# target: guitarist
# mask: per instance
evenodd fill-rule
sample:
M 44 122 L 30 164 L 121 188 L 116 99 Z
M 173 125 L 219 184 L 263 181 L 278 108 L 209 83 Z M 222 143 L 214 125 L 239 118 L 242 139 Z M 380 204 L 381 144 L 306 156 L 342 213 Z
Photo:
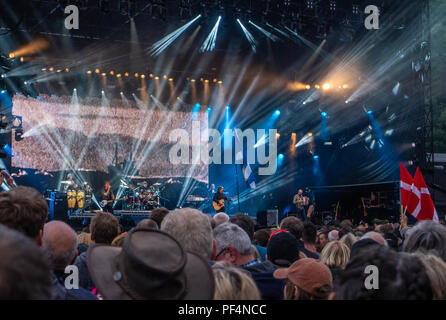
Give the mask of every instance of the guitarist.
M 101 201 L 106 200 L 108 201 L 107 205 L 102 209 L 107 212 L 113 213 L 113 202 L 115 199 L 115 197 L 112 190 L 111 191 L 111 186 L 109 181 L 105 181 L 104 186 L 104 190 L 102 194 Z
M 216 193 L 215 193 L 213 198 L 213 202 L 219 203 L 219 201 L 223 199 L 225 203 L 226 202 L 229 201 L 229 200 L 224 193 L 223 194 L 224 188 L 221 186 L 219 186 Z M 226 212 L 226 207 L 224 206 L 220 209 L 215 211 L 218 213 L 221 212 Z

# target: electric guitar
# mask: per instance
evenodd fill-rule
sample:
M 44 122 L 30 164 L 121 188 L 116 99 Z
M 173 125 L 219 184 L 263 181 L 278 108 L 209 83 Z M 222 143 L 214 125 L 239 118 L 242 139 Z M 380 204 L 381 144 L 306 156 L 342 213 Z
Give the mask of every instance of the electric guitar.
M 213 201 L 213 207 L 216 211 L 220 210 L 225 207 L 225 201 L 224 199 L 220 199 L 217 203 L 217 201 Z M 237 196 L 236 196 L 232 198 L 227 200 L 227 201 L 231 201 L 237 198 Z
M 113 200 L 103 200 L 99 203 L 102 209 L 103 208 L 107 205 L 107 204 L 112 203 L 116 201 L 126 200 L 129 198 L 127 197 L 123 197 L 125 198 L 121 198 Z

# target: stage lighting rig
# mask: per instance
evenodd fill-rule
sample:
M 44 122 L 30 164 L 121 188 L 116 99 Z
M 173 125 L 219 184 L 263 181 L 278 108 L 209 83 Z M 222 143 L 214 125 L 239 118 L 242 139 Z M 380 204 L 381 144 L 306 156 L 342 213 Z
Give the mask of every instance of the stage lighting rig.
M 164 21 L 168 20 L 167 19 L 167 8 L 166 1 L 164 0 L 151 0 L 149 6 L 148 5 L 150 16 L 154 19 L 158 19 Z

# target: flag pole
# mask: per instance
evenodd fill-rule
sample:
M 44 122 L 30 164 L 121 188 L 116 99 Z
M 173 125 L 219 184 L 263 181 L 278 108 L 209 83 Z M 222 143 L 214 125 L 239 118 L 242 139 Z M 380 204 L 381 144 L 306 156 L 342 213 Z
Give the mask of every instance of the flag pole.
M 238 208 L 238 212 L 241 212 L 240 205 L 239 188 L 238 177 L 238 173 L 237 164 L 235 164 L 236 180 L 236 184 L 237 196 Z

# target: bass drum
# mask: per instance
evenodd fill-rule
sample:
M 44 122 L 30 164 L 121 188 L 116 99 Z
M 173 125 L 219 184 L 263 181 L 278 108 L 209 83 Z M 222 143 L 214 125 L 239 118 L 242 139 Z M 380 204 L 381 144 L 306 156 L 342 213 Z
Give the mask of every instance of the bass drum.
M 74 190 L 68 190 L 67 195 L 68 208 L 70 209 L 74 209 L 76 205 L 76 191 Z

